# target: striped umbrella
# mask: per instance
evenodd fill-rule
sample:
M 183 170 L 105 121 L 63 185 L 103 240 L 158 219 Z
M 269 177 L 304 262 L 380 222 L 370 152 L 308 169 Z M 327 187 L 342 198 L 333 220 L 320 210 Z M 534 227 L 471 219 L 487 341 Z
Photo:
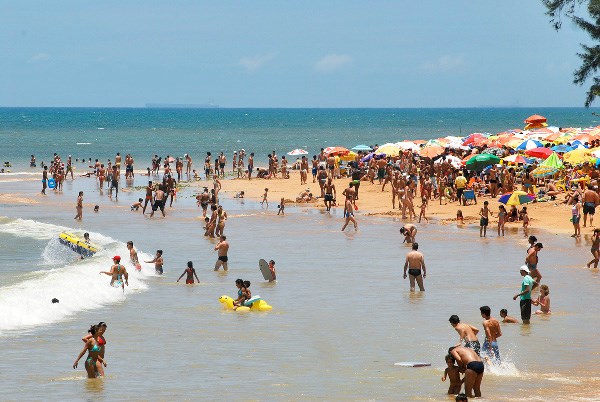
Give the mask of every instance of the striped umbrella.
M 525 204 L 534 201 L 536 197 L 523 191 L 515 191 L 511 193 L 506 193 L 499 197 L 498 201 L 506 205 L 518 205 Z

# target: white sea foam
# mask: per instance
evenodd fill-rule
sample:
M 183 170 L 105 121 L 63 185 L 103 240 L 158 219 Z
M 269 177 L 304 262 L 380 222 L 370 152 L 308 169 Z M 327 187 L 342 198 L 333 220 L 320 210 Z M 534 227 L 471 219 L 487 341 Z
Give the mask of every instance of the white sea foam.
M 87 142 L 77 142 L 76 145 L 91 145 L 91 143 Z
M 148 277 L 154 275 L 153 266 L 142 264 L 142 272 L 136 272 L 127 260 L 128 251 L 125 244 L 98 233 L 90 232 L 91 239 L 102 249 L 93 257 L 79 261 L 77 254 L 58 243 L 57 237 L 60 232 L 69 228 L 23 219 L 16 219 L 0 224 L 0 232 L 17 236 L 49 241 L 42 254 L 42 263 L 39 271 L 25 273 L 23 281 L 10 286 L 0 287 L 0 333 L 44 325 L 63 320 L 81 311 L 94 309 L 108 304 L 121 302 L 133 294 L 146 290 L 147 286 L 144 281 Z M 105 275 L 100 275 L 99 271 L 107 271 L 111 264 L 110 257 L 116 254 L 124 256 L 123 261 L 129 272 L 129 284 L 124 293 L 121 289 L 109 286 L 110 278 Z M 140 260 L 151 259 L 150 255 L 139 253 Z M 53 297 L 59 299 L 59 303 L 52 304 Z

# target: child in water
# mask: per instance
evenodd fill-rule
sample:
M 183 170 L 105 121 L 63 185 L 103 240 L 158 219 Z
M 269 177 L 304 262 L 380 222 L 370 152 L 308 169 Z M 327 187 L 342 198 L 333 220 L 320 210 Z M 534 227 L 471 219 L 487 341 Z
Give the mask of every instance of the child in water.
M 156 254 L 154 259 L 150 261 L 144 261 L 147 263 L 154 263 L 155 265 L 155 270 L 156 274 L 162 275 L 163 273 L 163 259 L 162 254 L 163 256 L 163 251 L 161 250 L 157 250 Z
M 244 281 L 241 279 L 237 279 L 235 282 L 236 286 L 238 289 L 238 298 L 234 302 L 234 310 L 241 306 L 245 306 L 246 304 L 245 302 L 251 298 L 251 293 L 249 289 L 250 283 L 249 281 Z
M 418 222 L 420 223 L 422 218 L 424 218 L 428 223 L 428 220 L 426 216 L 426 209 L 428 205 L 428 202 L 427 197 L 422 197 L 422 204 L 420 207 L 420 211 L 419 218 Z
M 261 205 L 262 207 L 265 202 L 268 209 L 268 202 L 267 198 L 268 192 L 268 188 L 265 188 L 264 191 L 263 198 L 261 202 Z
M 131 205 L 131 211 L 138 211 L 141 206 L 142 208 L 143 199 L 139 197 L 138 202 L 137 202 Z
M 462 224 L 464 224 L 464 219 L 463 214 L 461 209 L 457 210 L 457 214 L 456 219 L 457 223 L 460 222 Z
M 448 392 L 451 395 L 455 395 L 459 393 L 461 389 L 462 384 L 465 379 L 461 380 L 460 375 L 459 367 L 455 363 L 454 358 L 450 355 L 446 355 L 445 359 L 447 366 L 442 377 L 443 383 L 448 377 L 450 381 Z
M 532 301 L 533 305 L 542 307 L 541 309 L 536 311 L 535 314 L 551 314 L 550 306 L 549 287 L 545 284 L 540 286 L 540 294 L 537 300 Z
M 508 315 L 507 310 L 508 309 L 501 309 L 500 312 L 500 316 L 503 320 L 502 319 L 502 323 L 519 323 L 518 319 Z
M 278 206 L 279 210 L 277 215 L 281 215 L 280 214 L 284 215 L 285 204 L 285 200 L 284 197 L 282 197 L 279 205 Z

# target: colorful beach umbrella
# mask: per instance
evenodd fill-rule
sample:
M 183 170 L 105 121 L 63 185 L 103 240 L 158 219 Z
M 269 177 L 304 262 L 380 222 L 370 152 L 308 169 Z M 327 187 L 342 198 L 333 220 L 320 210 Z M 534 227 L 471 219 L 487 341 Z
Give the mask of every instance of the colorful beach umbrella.
M 363 144 L 359 145 L 358 145 L 352 148 L 352 150 L 357 151 L 371 151 L 372 149 L 371 147 Z
M 534 201 L 536 197 L 523 191 L 515 191 L 511 193 L 506 193 L 499 197 L 498 201 L 503 204 L 508 205 L 518 205 L 525 204 Z
M 536 148 L 525 151 L 525 154 L 529 156 L 538 158 L 543 159 L 545 159 L 549 157 L 553 152 L 551 149 L 543 147 L 540 147 Z
M 518 150 L 522 150 L 523 151 L 532 149 L 540 147 L 543 147 L 543 145 L 540 141 L 529 139 L 524 141 L 514 149 Z
M 556 152 L 553 152 L 549 157 L 540 164 L 540 166 L 545 166 L 557 169 L 563 169 L 564 165 L 562 161 Z
M 435 146 L 429 146 L 424 148 L 420 151 L 419 152 L 420 157 L 433 158 L 440 155 L 444 153 L 444 149 L 440 146 L 437 146 L 433 145 Z
M 384 153 L 387 155 L 393 156 L 397 156 L 400 154 L 401 150 L 400 146 L 394 143 L 387 143 L 382 145 L 375 151 L 378 153 Z
M 339 147 L 329 147 L 325 148 L 323 152 L 327 155 L 344 155 L 350 153 L 350 152 L 351 151 L 346 148 L 342 147 L 337 146 Z
M 572 151 L 568 152 L 563 155 L 563 161 L 571 164 L 572 165 L 576 165 L 591 161 L 592 158 L 590 150 L 584 148 L 580 149 L 576 149 Z
M 520 164 L 529 164 L 530 162 L 529 160 L 518 154 L 514 154 L 509 156 L 502 159 L 504 162 Z
M 349 152 L 348 154 L 344 154 L 339 156 L 340 160 L 348 162 L 350 161 L 354 161 L 357 155 L 357 153 L 353 152 Z
M 552 150 L 555 152 L 560 153 L 564 153 L 572 151 L 574 148 L 570 146 L 564 144 L 560 144 L 550 148 Z
M 491 154 L 483 153 L 485 154 L 479 154 L 472 157 L 466 162 L 466 168 L 469 170 L 481 171 L 482 170 L 489 165 L 495 164 L 499 163 L 500 159 L 496 156 Z
M 532 172 L 533 177 L 538 178 L 548 177 L 553 175 L 558 172 L 559 169 L 556 168 L 551 166 L 540 166 L 535 169 Z
M 420 150 L 421 147 L 415 143 L 410 141 L 403 141 L 395 143 L 403 150 L 408 150 L 416 152 L 416 151 Z
M 287 153 L 287 154 L 291 156 L 306 155 L 308 154 L 308 152 L 302 149 L 295 149 L 291 151 Z
M 480 133 L 473 133 L 465 138 L 462 144 L 463 145 L 472 145 L 470 144 L 476 145 L 487 140 L 486 136 Z

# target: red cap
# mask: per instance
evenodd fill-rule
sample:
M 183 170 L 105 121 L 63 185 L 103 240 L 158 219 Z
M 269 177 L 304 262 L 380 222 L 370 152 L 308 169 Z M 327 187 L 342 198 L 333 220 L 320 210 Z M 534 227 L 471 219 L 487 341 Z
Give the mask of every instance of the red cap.
M 113 259 L 113 261 L 120 261 L 121 259 L 121 257 L 119 256 L 114 256 Z

